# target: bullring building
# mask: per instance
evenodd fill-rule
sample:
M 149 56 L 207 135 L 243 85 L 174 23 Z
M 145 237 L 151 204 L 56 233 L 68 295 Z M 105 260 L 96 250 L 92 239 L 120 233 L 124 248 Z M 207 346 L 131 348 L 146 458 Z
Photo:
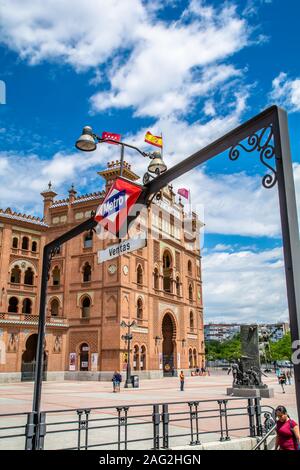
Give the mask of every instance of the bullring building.
M 52 259 L 50 268 L 47 294 L 45 351 L 44 356 L 44 378 L 48 380 L 77 379 L 87 379 L 104 380 L 110 378 L 114 370 L 125 371 L 127 362 L 127 344 L 123 337 L 126 331 L 121 325 L 122 321 L 135 323 L 131 330 L 132 336 L 130 358 L 132 372 L 144 378 L 160 377 L 174 373 L 179 369 L 186 370 L 204 365 L 204 346 L 201 262 L 199 238 L 200 221 L 195 213 L 186 216 L 183 205 L 171 186 L 167 186 L 161 193 L 160 199 L 155 198 L 137 220 L 130 236 L 146 236 L 147 242 L 146 246 L 135 251 L 98 263 L 98 252 L 116 244 L 118 240 L 109 237 L 102 239 L 95 233 L 85 233 L 64 244 Z M 73 186 L 69 189 L 67 198 L 60 201 L 51 185 L 41 193 L 43 200 L 43 219 L 15 212 L 9 208 L 0 210 L 0 381 L 32 380 L 35 366 L 42 258 L 44 245 L 89 217 L 102 202 L 106 191 L 120 173 L 120 162 L 110 162 L 106 169 L 98 173 L 106 181 L 106 190 L 95 193 L 79 196 Z M 139 177 L 131 169 L 130 164 L 124 163 L 123 177 L 136 182 Z

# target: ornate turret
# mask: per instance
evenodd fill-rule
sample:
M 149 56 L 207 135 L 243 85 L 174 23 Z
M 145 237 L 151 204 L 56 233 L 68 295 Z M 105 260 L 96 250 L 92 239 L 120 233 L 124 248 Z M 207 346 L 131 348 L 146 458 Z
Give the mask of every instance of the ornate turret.
M 108 190 L 112 184 L 115 179 L 119 176 L 120 176 L 121 164 L 119 160 L 116 161 L 108 162 L 107 169 L 97 172 L 100 175 L 106 180 L 106 190 Z M 134 173 L 131 169 L 131 165 L 124 161 L 123 166 L 123 177 L 132 181 L 135 181 L 140 178 L 139 176 Z
M 52 184 L 50 180 L 48 184 L 48 189 L 47 189 L 41 193 L 41 194 L 44 199 L 44 219 L 47 224 L 48 222 L 49 224 L 50 220 L 48 220 L 49 216 L 49 208 L 53 203 L 54 197 L 58 195 L 57 194 L 56 192 L 52 190 Z
M 69 203 L 71 204 L 75 200 L 77 192 L 74 187 L 74 184 L 72 184 L 70 189 L 68 190 L 69 194 Z

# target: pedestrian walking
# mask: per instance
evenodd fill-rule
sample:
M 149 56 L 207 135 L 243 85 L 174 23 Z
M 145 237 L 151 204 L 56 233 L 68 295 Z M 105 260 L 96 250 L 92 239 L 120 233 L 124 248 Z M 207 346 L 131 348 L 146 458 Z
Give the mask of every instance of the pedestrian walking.
M 276 428 L 276 433 L 277 433 L 275 446 L 275 450 L 299 450 L 300 446 L 300 442 L 299 425 L 292 419 L 288 416 L 287 409 L 283 406 L 278 406 L 275 411 L 276 419 L 277 417 Z
M 179 378 L 180 378 L 180 391 L 184 391 L 184 374 L 182 370 L 181 370 Z
M 286 378 L 289 385 L 291 385 L 291 372 L 289 368 L 286 373 Z
M 120 392 L 120 384 L 122 380 L 122 378 L 121 374 L 117 371 L 115 371 L 113 375 L 112 381 L 113 383 L 113 393 Z
M 286 385 L 286 376 L 284 372 L 283 371 L 279 377 L 278 378 L 280 386 L 281 384 L 282 392 L 285 393 L 284 385 Z

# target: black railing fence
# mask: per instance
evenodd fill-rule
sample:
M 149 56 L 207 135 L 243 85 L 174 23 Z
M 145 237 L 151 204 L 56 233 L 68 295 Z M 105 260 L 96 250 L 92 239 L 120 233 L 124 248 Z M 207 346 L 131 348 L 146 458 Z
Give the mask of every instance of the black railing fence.
M 260 398 L 230 398 L 217 400 L 202 400 L 196 401 L 126 405 L 89 408 L 56 410 L 41 412 L 39 418 L 32 413 L 0 414 L 0 449 L 19 449 L 34 450 L 40 449 L 51 450 L 64 450 L 115 449 L 119 450 L 136 449 L 168 449 L 177 447 L 198 445 L 208 440 L 215 441 L 222 441 L 229 440 L 235 437 L 263 437 L 274 423 L 274 409 L 268 406 L 262 406 Z

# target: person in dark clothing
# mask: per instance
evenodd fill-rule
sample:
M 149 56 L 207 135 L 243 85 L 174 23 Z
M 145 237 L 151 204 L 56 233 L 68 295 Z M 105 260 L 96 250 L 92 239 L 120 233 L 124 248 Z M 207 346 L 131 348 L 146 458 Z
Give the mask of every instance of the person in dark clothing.
M 115 371 L 113 375 L 112 381 L 113 383 L 113 392 L 120 392 L 120 384 L 122 380 L 122 378 L 121 374 L 117 371 Z
M 179 378 L 180 378 L 180 391 L 184 391 L 184 374 L 182 370 L 181 370 Z

